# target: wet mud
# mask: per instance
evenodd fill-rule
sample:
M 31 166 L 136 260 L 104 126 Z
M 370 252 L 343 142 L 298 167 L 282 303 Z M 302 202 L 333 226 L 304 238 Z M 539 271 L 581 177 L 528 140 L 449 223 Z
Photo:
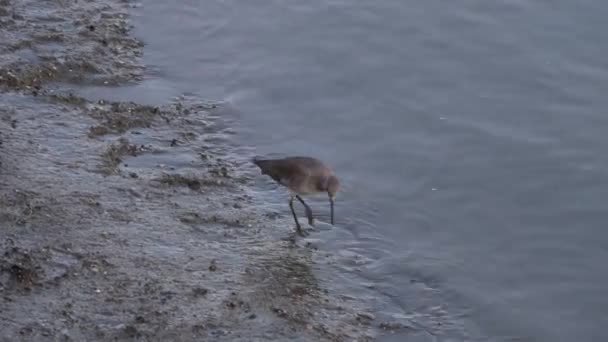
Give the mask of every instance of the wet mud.
M 228 149 L 229 134 L 216 113 L 218 107 L 195 98 L 182 97 L 160 107 L 82 98 L 70 92 L 67 87 L 82 84 L 118 85 L 139 80 L 145 68 L 141 65 L 142 43 L 129 36 L 128 1 L 36 1 L 0 0 L 0 211 L 0 341 L 78 341 L 91 340 L 193 341 L 370 341 L 383 329 L 404 330 L 395 322 L 379 322 L 365 303 L 332 293 L 315 274 L 319 253 L 307 243 L 296 243 L 291 219 L 259 206 L 250 188 L 253 174 L 241 157 Z
M 140 78 L 143 70 L 138 58 L 142 53 L 142 43 L 130 36 L 127 10 L 130 3 L 119 1 L 81 1 L 51 0 L 42 2 L 34 0 L 0 0 L 0 28 L 3 32 L 0 53 L 0 85 L 9 88 L 24 90 L 36 95 L 42 86 L 53 81 L 69 81 L 79 83 L 108 84 L 116 84 L 135 81 Z

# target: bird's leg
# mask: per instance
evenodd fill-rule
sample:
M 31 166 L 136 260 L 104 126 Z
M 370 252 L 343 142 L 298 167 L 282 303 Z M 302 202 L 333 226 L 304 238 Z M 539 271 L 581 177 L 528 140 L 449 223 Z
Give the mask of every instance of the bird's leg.
M 308 220 L 309 225 L 314 226 L 314 220 L 311 208 L 309 207 L 299 195 L 294 196 L 304 205 L 306 213 Z
M 306 236 L 300 225 L 295 212 L 293 202 L 294 201 L 294 197 L 292 196 L 290 199 L 289 204 L 292 214 L 296 224 L 298 234 L 302 236 Z

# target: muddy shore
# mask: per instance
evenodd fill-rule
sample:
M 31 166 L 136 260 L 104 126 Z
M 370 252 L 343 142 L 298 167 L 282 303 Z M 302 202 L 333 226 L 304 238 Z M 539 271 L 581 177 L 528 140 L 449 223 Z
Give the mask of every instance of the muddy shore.
M 265 211 L 250 189 L 254 175 L 245 162 L 250 156 L 238 156 L 227 147 L 231 132 L 223 123 L 217 105 L 186 96 L 161 106 L 148 106 L 135 103 L 85 99 L 68 91 L 83 84 L 115 86 L 140 80 L 145 70 L 140 60 L 144 45 L 129 34 L 129 1 L 53 1 L 0 0 L 0 213 L 0 333 L 2 341 L 91 341 L 95 340 L 206 341 L 371 341 L 379 331 L 411 329 L 401 323 L 378 321 L 366 303 L 329 291 L 315 275 L 316 260 L 331 257 L 328 251 L 319 252 L 301 241 L 294 244 L 291 217 Z

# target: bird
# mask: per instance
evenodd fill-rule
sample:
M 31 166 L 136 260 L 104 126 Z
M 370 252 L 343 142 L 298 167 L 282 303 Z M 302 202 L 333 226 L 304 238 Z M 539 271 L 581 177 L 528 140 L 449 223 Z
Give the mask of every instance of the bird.
M 309 224 L 314 227 L 314 220 L 311 208 L 306 203 L 300 195 L 309 195 L 324 192 L 328 194 L 330 203 L 331 213 L 331 224 L 334 225 L 334 204 L 337 193 L 340 189 L 340 182 L 338 178 L 329 167 L 319 160 L 315 158 L 303 156 L 293 156 L 284 158 L 272 159 L 263 159 L 259 157 L 252 158 L 252 162 L 260 168 L 263 175 L 268 175 L 275 181 L 289 189 L 291 193 L 289 203 L 290 208 L 297 227 L 297 233 L 302 236 L 308 235 L 302 229 L 296 215 L 294 208 L 294 198 L 299 200 L 305 208 Z

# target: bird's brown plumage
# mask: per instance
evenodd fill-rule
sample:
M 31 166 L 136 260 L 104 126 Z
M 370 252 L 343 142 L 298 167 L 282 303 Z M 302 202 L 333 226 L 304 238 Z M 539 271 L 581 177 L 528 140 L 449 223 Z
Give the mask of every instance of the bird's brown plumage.
M 299 195 L 311 194 L 321 192 L 327 192 L 331 203 L 331 221 L 333 225 L 333 206 L 335 194 L 339 189 L 339 182 L 337 177 L 333 175 L 333 171 L 316 158 L 297 156 L 277 159 L 267 159 L 255 158 L 251 161 L 260 168 L 262 173 L 269 176 L 274 180 L 297 194 L 295 197 L 305 206 L 310 225 L 313 221 L 312 212 L 310 208 Z M 293 208 L 293 194 L 290 201 L 290 207 L 300 234 L 302 232 Z
M 296 193 L 307 194 L 325 191 L 324 185 L 332 174 L 330 169 L 317 159 L 309 157 L 289 157 L 280 159 L 254 159 L 253 162 L 261 169 L 262 173 L 267 175 L 277 182 L 287 187 Z

